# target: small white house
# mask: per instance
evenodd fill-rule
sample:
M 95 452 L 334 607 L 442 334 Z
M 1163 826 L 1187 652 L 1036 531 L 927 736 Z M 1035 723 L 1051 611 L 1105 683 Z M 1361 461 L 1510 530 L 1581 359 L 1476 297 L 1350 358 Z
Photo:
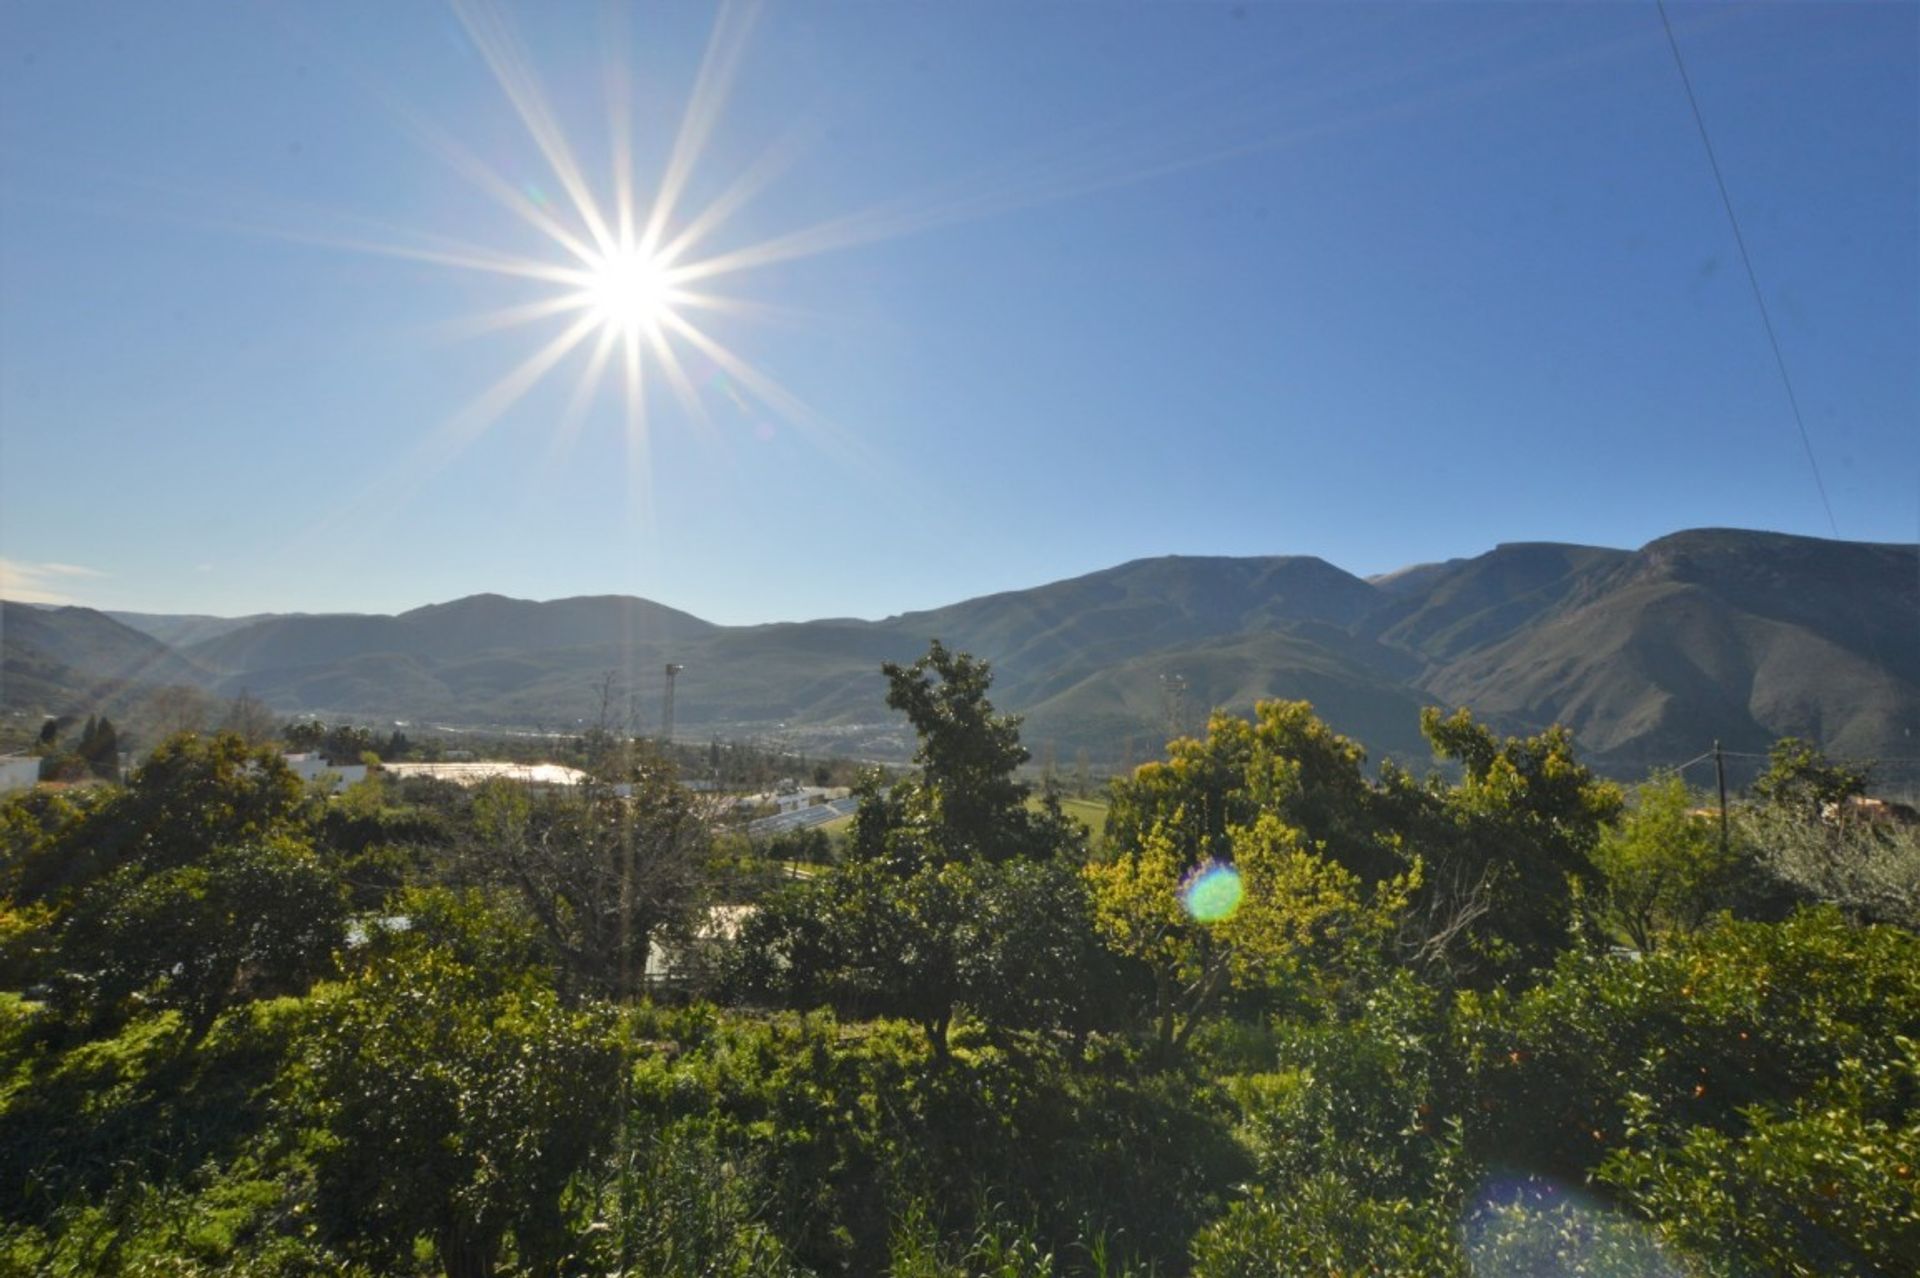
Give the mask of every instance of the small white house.
M 323 757 L 316 753 L 284 754 L 284 762 L 302 781 L 311 782 L 325 776 L 333 777 L 332 791 L 337 793 L 350 785 L 365 780 L 369 768 L 362 764 L 344 765 L 329 765 Z
M 29 756 L 6 755 L 0 757 L 0 794 L 33 787 L 39 780 L 40 758 Z

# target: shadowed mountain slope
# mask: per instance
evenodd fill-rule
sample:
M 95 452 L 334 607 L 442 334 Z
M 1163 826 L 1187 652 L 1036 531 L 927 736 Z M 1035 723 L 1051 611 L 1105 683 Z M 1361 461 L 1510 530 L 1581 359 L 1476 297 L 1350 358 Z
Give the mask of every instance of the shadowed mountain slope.
M 565 729 L 609 713 L 642 731 L 657 729 L 666 662 L 679 663 L 676 723 L 684 734 L 759 732 L 883 753 L 904 742 L 883 703 L 882 660 L 912 660 L 933 637 L 993 662 L 996 704 L 1027 715 L 1027 736 L 1035 751 L 1080 752 L 1110 764 L 1155 751 L 1171 719 L 1197 729 L 1210 706 L 1244 711 L 1262 696 L 1303 697 L 1377 753 L 1424 758 L 1416 717 L 1421 704 L 1467 705 L 1510 732 L 1566 722 L 1595 761 L 1625 770 L 1697 756 L 1717 736 L 1733 749 L 1758 749 L 1780 734 L 1805 735 L 1842 754 L 1920 756 L 1920 553 L 1913 548 L 1712 529 L 1673 534 L 1634 551 L 1545 543 L 1507 543 L 1477 557 L 1418 566 L 1365 581 L 1313 557 L 1164 557 L 877 621 L 846 619 L 726 628 L 642 599 L 599 595 L 538 603 L 485 594 L 391 616 L 271 616 L 211 634 L 175 654 L 97 612 L 27 609 L 45 619 L 73 611 L 91 620 L 7 637 L 8 677 L 56 689 L 69 677 L 192 678 L 227 695 L 245 689 L 287 713 Z M 156 618 L 189 634 L 201 618 Z
M 1476 558 L 1427 567 L 1419 584 L 1402 584 L 1392 592 L 1396 596 L 1368 618 L 1364 628 L 1386 644 L 1415 652 L 1432 661 L 1444 661 L 1498 641 L 1553 613 L 1627 558 L 1627 552 L 1600 548 L 1542 543 L 1505 544 Z
M 255 614 L 234 619 L 201 614 L 155 614 L 108 610 L 102 610 L 104 615 L 177 649 L 243 628 L 258 622 L 276 619 L 280 614 Z
M 558 650 L 627 642 L 638 645 L 689 640 L 719 629 L 690 615 L 646 600 L 620 596 L 591 596 L 536 602 L 485 594 L 420 608 L 394 616 L 346 614 L 273 617 L 189 646 L 186 651 L 197 661 L 215 671 L 229 674 L 309 666 L 372 654 L 414 655 L 439 660 L 456 660 L 490 652 Z
M 88 713 L 103 709 L 117 711 L 131 690 L 175 684 L 204 686 L 210 674 L 165 644 L 98 611 L 82 607 L 40 607 L 0 601 L 0 706 L 10 711 L 37 713 Z
M 1920 754 L 1920 585 L 1914 548 L 1704 529 L 1661 539 L 1576 581 L 1529 626 L 1430 669 L 1419 684 L 1440 700 L 1531 723 L 1567 722 L 1589 752 L 1649 763 L 1693 756 L 1717 736 L 1730 748 L 1756 751 L 1781 734 L 1806 736 L 1843 755 Z

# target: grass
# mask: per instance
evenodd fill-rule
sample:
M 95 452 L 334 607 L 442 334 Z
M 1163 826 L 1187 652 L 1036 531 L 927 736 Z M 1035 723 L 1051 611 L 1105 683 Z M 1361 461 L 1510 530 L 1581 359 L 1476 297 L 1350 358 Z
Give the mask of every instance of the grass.
M 1103 840 L 1109 804 L 1103 799 L 1091 798 L 1062 797 L 1061 806 L 1065 814 L 1085 824 L 1091 832 L 1093 842 L 1096 846 Z M 1038 807 L 1038 799 L 1030 799 L 1029 806 Z

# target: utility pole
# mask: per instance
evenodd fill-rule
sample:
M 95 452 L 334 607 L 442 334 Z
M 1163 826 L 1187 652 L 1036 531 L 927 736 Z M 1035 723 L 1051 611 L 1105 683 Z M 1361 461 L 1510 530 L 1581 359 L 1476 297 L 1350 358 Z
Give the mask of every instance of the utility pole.
M 1713 744 L 1713 752 L 1718 792 L 1720 849 L 1723 860 L 1727 856 L 1729 840 L 1728 825 L 1727 794 L 1723 755 L 1720 741 L 1716 739 Z
M 665 684 L 661 736 L 663 748 L 671 750 L 674 726 L 675 677 L 686 667 L 680 663 L 669 662 L 665 664 Z

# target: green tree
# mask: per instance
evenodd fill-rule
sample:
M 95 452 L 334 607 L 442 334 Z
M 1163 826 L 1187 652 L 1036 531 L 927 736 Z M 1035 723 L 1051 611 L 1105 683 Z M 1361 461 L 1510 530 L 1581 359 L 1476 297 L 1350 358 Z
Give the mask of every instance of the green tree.
M 342 723 L 328 730 L 319 748 L 326 762 L 333 765 L 362 763 L 367 754 L 376 752 L 377 740 L 370 729 Z
M 1426 937 L 1452 938 L 1435 963 L 1456 977 L 1488 981 L 1519 975 L 1545 964 L 1569 942 L 1574 915 L 1573 882 L 1595 876 L 1591 859 L 1602 833 L 1624 808 L 1622 791 L 1577 761 L 1570 733 L 1558 726 L 1531 737 L 1501 738 L 1462 709 L 1448 715 L 1430 707 L 1422 712 L 1422 728 L 1439 758 L 1459 764 L 1465 776 L 1455 785 L 1436 777 L 1418 783 L 1398 768 L 1382 768 L 1381 804 L 1385 826 L 1408 848 L 1417 849 L 1426 867 L 1424 897 L 1419 907 Z
M 74 754 L 94 776 L 112 780 L 118 780 L 120 743 L 117 732 L 110 720 L 103 716 L 98 718 L 89 716 L 74 749 Z
M 346 888 L 305 843 L 283 838 L 214 846 L 190 862 L 149 872 L 133 863 L 91 886 L 61 922 L 57 938 L 63 992 L 118 1020 L 138 1006 L 176 1007 L 187 1017 L 191 1041 L 204 1036 L 221 1013 L 239 1000 L 303 992 L 311 981 L 329 970 L 346 924 Z
M 919 737 L 916 774 L 885 788 L 877 774 L 863 778 L 847 863 L 765 900 L 739 936 L 728 983 L 738 995 L 799 1006 L 828 1003 L 849 1014 L 902 1016 L 920 1025 L 937 1056 L 947 1056 L 949 1027 L 962 1006 L 993 1014 L 1000 1025 L 1047 1023 L 1082 996 L 1098 965 L 1089 964 L 1091 929 L 1071 939 L 1059 931 L 1089 922 L 1074 874 L 1020 873 L 1007 867 L 1078 861 L 1085 856 L 1085 829 L 1066 817 L 1051 793 L 1036 812 L 1028 807 L 1029 788 L 1014 776 L 1026 756 L 1014 717 L 997 715 L 985 695 L 992 678 L 987 664 L 934 642 L 922 658 L 908 666 L 886 664 L 890 705 L 908 715 Z M 1052 972 L 1035 969 L 1044 953 L 1067 959 L 1069 966 Z M 1040 983 L 1050 979 L 1067 995 L 1039 997 Z M 1034 928 L 1009 937 L 998 928 Z M 998 1020 L 1024 999 L 1022 1012 Z M 1059 913 L 1047 918 L 1043 900 Z
M 17 904 L 42 903 L 58 908 L 94 881 L 132 863 L 148 874 L 190 864 L 213 848 L 303 835 L 313 816 L 304 787 L 273 750 L 249 748 L 238 736 L 201 737 L 183 734 L 162 743 L 121 789 L 96 802 L 59 810 L 64 819 L 53 828 L 42 827 L 35 839 L 9 848 L 0 868 L 0 890 Z
M 0 898 L 8 903 L 10 925 L 0 937 L 8 969 L 23 984 L 45 985 L 65 1011 L 114 1022 L 147 1004 L 178 1008 L 188 1016 L 196 1040 L 234 1000 L 299 989 L 325 966 L 344 918 L 344 888 L 307 842 L 313 814 L 300 783 L 271 751 L 250 751 L 238 738 L 181 736 L 163 744 L 122 788 L 82 800 L 8 804 L 0 821 Z
M 1232 830 L 1249 826 L 1264 812 L 1303 832 L 1312 844 L 1352 871 L 1372 880 L 1389 876 L 1405 868 L 1399 850 L 1382 837 L 1376 798 L 1364 775 L 1365 753 L 1357 744 L 1331 730 L 1304 700 L 1259 702 L 1251 719 L 1218 711 L 1210 718 L 1205 738 L 1179 738 L 1167 744 L 1168 761 L 1144 764 L 1130 777 L 1114 784 L 1106 831 L 1107 844 L 1121 848 L 1137 846 L 1156 829 L 1172 840 L 1184 865 L 1231 857 Z
M 1592 857 L 1603 878 L 1606 914 L 1641 951 L 1651 952 L 1667 932 L 1693 932 L 1732 900 L 1740 858 L 1730 850 L 1723 851 L 1716 826 L 1694 813 L 1693 797 L 1677 773 L 1652 778 L 1637 789 L 1635 805 L 1620 822 L 1604 830 Z
M 1893 927 L 1853 927 L 1832 910 L 1806 910 L 1782 924 L 1721 920 L 1693 935 L 1675 936 L 1653 954 L 1631 957 L 1574 949 L 1563 953 L 1539 983 L 1519 994 L 1504 990 L 1459 995 L 1453 1029 L 1472 1067 L 1470 1093 L 1488 1101 L 1473 1122 L 1473 1145 L 1490 1158 L 1576 1182 L 1621 1148 L 1655 1149 L 1691 1126 L 1735 1134 L 1748 1130 L 1754 1105 L 1790 1102 L 1831 1084 L 1853 1059 L 1872 1075 L 1897 1078 L 1920 1011 L 1920 939 Z M 1898 1085 L 1874 1096 L 1874 1115 L 1886 1118 L 1911 1104 Z
M 1191 862 L 1178 838 L 1161 829 L 1086 870 L 1100 932 L 1117 952 L 1146 964 L 1154 979 L 1153 1016 L 1158 1041 L 1165 1050 L 1181 1047 L 1230 988 L 1263 989 L 1295 976 L 1310 958 L 1323 979 L 1381 952 L 1419 879 L 1417 869 L 1379 884 L 1370 894 L 1354 873 L 1309 847 L 1301 833 L 1268 811 L 1247 825 L 1229 827 L 1226 859 Z
M 924 655 L 909 665 L 883 664 L 888 684 L 887 705 L 907 715 L 917 735 L 916 775 L 895 785 L 886 802 L 863 802 L 854 843 L 857 853 L 888 856 L 906 870 L 922 864 L 1048 856 L 1057 850 L 1059 829 L 1035 818 L 1025 805 L 1031 791 L 1015 774 L 1030 756 L 1019 740 L 1019 717 L 997 714 L 986 696 L 992 677 L 988 664 L 965 653 L 952 653 L 936 639 Z M 862 799 L 878 800 L 877 784 L 871 782 Z
M 1797 814 L 1808 821 L 1819 820 L 1827 808 L 1865 793 L 1872 768 L 1832 762 L 1812 744 L 1800 738 L 1788 737 L 1776 741 L 1770 749 L 1767 769 L 1753 782 L 1752 793 L 1766 805 Z
M 318 720 L 292 720 L 283 725 L 280 731 L 280 738 L 292 752 L 316 752 L 326 737 L 328 730 L 326 725 Z
M 317 989 L 294 1092 L 299 1110 L 315 1132 L 309 1147 L 322 1232 L 382 1271 L 396 1272 L 409 1260 L 414 1238 L 430 1238 L 448 1278 L 492 1275 L 510 1237 L 522 1265 L 538 1271 L 557 1262 L 564 1240 L 563 1191 L 605 1139 L 617 1109 L 605 1101 L 616 1085 L 619 1058 L 605 1010 L 566 1011 L 527 960 L 532 951 L 523 923 L 475 898 L 415 893 L 406 903 L 414 928 L 385 938 L 362 968 L 344 982 Z
M 1834 1075 L 1788 1103 L 1777 1100 L 1752 1106 L 1736 1130 L 1673 1124 L 1657 1138 L 1636 1142 L 1613 1153 L 1597 1176 L 1696 1254 L 1737 1261 L 1737 1272 L 1838 1275 L 1889 1274 L 1909 1268 L 1920 1251 L 1920 1188 L 1912 1164 L 1920 1143 L 1920 1111 L 1910 1101 L 1920 1087 L 1920 1041 L 1897 1036 L 1892 1058 L 1842 1060 Z M 1666 1126 L 1649 1113 L 1653 1130 Z
M 698 796 L 679 784 L 666 761 L 644 753 L 632 758 L 618 783 L 598 782 L 536 797 L 517 784 L 502 780 L 489 783 L 474 802 L 474 853 L 485 876 L 516 890 L 561 963 L 567 990 L 633 998 L 645 987 L 647 956 L 656 939 L 687 936 L 706 901 L 713 815 Z

